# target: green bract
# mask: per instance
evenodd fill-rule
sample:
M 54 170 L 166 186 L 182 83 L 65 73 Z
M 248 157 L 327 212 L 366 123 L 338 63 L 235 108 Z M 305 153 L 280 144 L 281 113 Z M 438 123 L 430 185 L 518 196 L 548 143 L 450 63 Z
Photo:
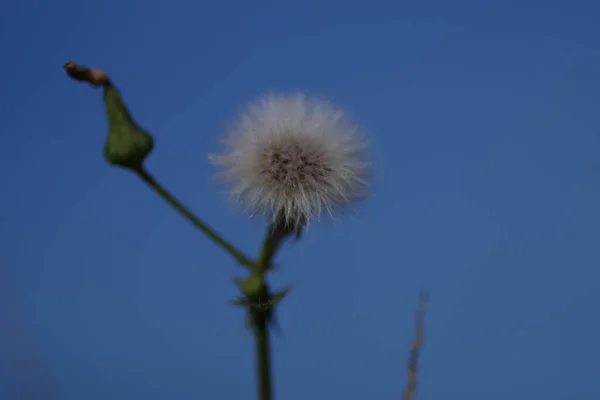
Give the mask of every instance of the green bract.
M 140 170 L 145 159 L 151 152 L 154 145 L 154 141 L 150 133 L 143 129 L 133 120 L 118 91 L 113 85 L 107 85 L 104 89 L 104 101 L 108 119 L 109 128 L 108 137 L 105 145 L 104 154 L 106 159 L 110 164 L 136 170 Z

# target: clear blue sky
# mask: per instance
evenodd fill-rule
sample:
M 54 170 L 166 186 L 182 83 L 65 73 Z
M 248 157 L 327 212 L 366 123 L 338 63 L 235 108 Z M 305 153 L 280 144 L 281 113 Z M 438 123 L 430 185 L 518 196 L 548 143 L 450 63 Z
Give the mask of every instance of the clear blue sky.
M 418 399 L 502 400 L 584 400 L 600 398 L 600 77 L 600 3 L 596 1 L 328 1 L 131 1 L 77 2 L 72 0 L 11 2 L 0 5 L 1 90 L 0 95 L 0 244 L 0 399 L 22 399 L 81 400 L 255 399 L 254 348 L 241 311 L 225 304 L 238 294 L 230 279 L 242 270 L 131 174 L 108 165 L 101 156 L 107 129 L 99 91 L 68 80 L 61 67 L 68 59 L 108 71 L 121 90 L 136 118 L 155 135 L 157 145 L 147 167 L 183 201 L 248 252 L 257 252 L 263 232 L 263 221 L 247 219 L 214 185 L 206 154 L 217 149 L 218 138 L 240 107 L 265 91 L 303 91 L 334 101 L 369 133 L 377 172 L 370 199 L 357 207 L 357 215 L 315 225 L 301 242 L 285 249 L 278 259 L 282 269 L 271 278 L 276 286 L 297 285 L 278 313 L 283 336 L 273 341 L 277 399 L 398 399 L 404 385 L 416 303 L 422 287 L 431 291 L 425 348 L 421 358 Z

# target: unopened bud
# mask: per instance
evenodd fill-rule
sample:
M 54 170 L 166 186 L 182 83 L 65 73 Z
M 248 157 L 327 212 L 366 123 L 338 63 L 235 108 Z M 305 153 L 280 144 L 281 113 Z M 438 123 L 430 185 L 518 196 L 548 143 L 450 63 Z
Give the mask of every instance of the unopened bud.
M 143 129 L 133 120 L 118 91 L 111 83 L 104 87 L 104 101 L 108 118 L 109 129 L 108 136 L 105 146 L 104 153 L 106 160 L 111 164 L 135 170 L 140 170 L 145 159 L 151 152 L 154 145 L 154 141 L 150 133 Z

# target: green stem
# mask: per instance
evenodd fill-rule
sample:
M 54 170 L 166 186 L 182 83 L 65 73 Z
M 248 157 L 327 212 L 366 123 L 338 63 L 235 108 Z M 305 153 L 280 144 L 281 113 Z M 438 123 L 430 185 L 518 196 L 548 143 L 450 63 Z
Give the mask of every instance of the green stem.
M 256 324 L 255 331 L 257 354 L 258 386 L 259 400 L 271 400 L 272 398 L 271 373 L 270 358 L 270 336 L 267 321 L 263 315 L 259 315 L 255 322 Z
M 139 177 L 153 189 L 181 214 L 195 226 L 203 232 L 218 245 L 220 246 L 234 257 L 242 265 L 250 269 L 254 268 L 254 263 L 240 251 L 218 234 L 209 226 L 193 214 L 162 186 L 153 177 L 145 168 L 142 167 L 135 170 Z
M 258 380 L 259 400 L 271 400 L 272 396 L 270 357 L 270 336 L 268 320 L 270 313 L 275 312 L 269 309 L 269 313 L 263 311 L 255 313 L 254 318 L 255 327 L 254 325 L 257 353 L 257 362 Z M 271 296 L 266 285 L 265 275 L 277 250 L 289 234 L 284 225 L 276 224 L 269 226 L 266 234 L 258 261 L 256 271 L 259 275 L 264 283 L 269 297 Z
M 258 272 L 262 274 L 270 269 L 271 265 L 271 261 L 283 241 L 291 234 L 284 224 L 271 224 L 265 237 L 257 265 Z

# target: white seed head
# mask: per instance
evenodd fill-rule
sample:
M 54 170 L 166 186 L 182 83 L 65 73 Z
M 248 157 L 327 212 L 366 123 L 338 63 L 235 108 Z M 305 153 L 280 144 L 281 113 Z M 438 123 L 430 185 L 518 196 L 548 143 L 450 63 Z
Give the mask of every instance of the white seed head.
M 369 166 L 365 155 L 366 143 L 360 131 L 346 121 L 341 110 L 327 103 L 298 94 L 293 96 L 269 95 L 251 104 L 234 123 L 230 132 L 224 139 L 222 153 L 208 156 L 212 163 L 220 169 L 217 177 L 226 184 L 232 197 L 240 201 L 251 214 L 268 214 L 274 218 L 282 218 L 288 226 L 298 229 L 320 215 L 325 210 L 332 216 L 336 209 L 348 207 L 355 201 L 363 197 L 368 182 Z

